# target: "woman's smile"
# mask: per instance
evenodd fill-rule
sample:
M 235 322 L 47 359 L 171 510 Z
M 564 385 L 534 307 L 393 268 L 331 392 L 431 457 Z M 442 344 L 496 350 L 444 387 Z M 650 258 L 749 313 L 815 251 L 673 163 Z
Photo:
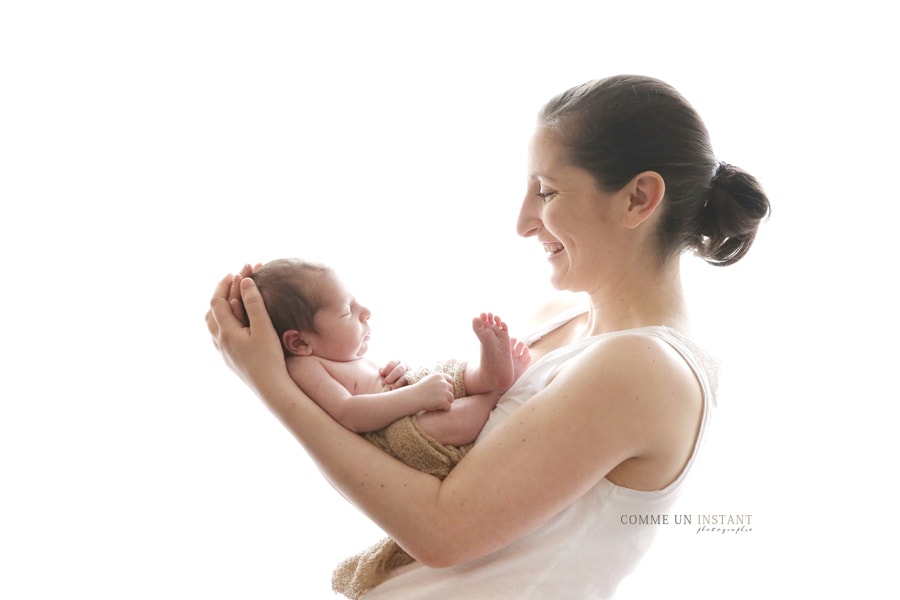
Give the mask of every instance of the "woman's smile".
M 553 256 L 564 250 L 564 246 L 558 242 L 543 242 L 543 246 L 546 253 L 552 257 Z

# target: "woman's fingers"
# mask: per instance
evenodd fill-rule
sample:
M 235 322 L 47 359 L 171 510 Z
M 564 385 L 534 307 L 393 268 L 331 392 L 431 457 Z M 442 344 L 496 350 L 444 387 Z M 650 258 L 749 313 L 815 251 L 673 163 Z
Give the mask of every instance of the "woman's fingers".
M 227 300 L 220 297 L 212 299 L 210 311 L 207 314 L 207 322 L 210 333 L 217 342 L 221 344 L 222 338 L 226 331 L 233 329 L 239 329 L 243 328 L 243 324 L 239 322 L 233 313 Z
M 232 330 L 243 329 L 253 324 L 256 330 L 266 329 L 274 331 L 269 318 L 261 295 L 253 280 L 243 276 L 229 274 L 218 283 L 210 301 L 210 309 L 206 315 L 207 327 L 217 347 L 221 344 L 223 335 Z M 252 273 L 252 267 L 245 265 L 241 272 Z
M 210 303 L 210 308 L 207 312 L 205 318 L 210 335 L 213 337 L 213 342 L 218 349 L 217 339 L 219 334 L 219 327 L 217 322 L 213 313 L 213 308 L 217 302 L 227 300 L 233 277 L 230 273 L 222 279 L 217 285 L 211 298 Z
M 218 327 L 213 316 L 211 309 L 206 312 L 205 319 L 210 334 L 214 339 L 218 334 Z M 214 341 L 215 344 L 215 338 Z
M 245 312 L 251 330 L 258 331 L 266 330 L 271 331 L 274 335 L 274 328 L 266 310 L 263 298 L 253 280 L 249 278 L 243 278 L 240 283 L 240 290 Z
M 255 273 L 262 267 L 262 263 L 257 263 L 253 265 L 246 263 L 239 272 L 239 275 L 243 278 L 248 277 Z
M 248 322 L 242 301 L 238 299 L 232 299 L 229 303 L 233 313 L 238 320 L 245 326 L 247 326 Z
M 241 298 L 240 283 L 245 277 L 249 277 L 252 273 L 251 269 L 249 265 L 245 265 L 239 274 L 234 276 L 229 290 L 228 301 L 234 315 L 244 326 L 248 326 L 248 322 Z
M 230 274 L 228 274 L 218 283 L 210 300 L 210 305 L 211 307 L 216 299 L 228 299 L 234 276 Z
M 241 296 L 240 291 L 240 282 L 244 277 L 243 275 L 239 274 L 233 276 L 229 287 L 228 292 L 227 298 L 230 303 L 235 300 L 240 300 Z
M 262 267 L 261 263 L 252 266 L 248 263 L 243 266 L 238 275 L 234 275 L 229 291 L 228 300 L 234 315 L 245 326 L 249 325 L 245 309 L 241 298 L 240 283 L 242 280 L 249 277 Z

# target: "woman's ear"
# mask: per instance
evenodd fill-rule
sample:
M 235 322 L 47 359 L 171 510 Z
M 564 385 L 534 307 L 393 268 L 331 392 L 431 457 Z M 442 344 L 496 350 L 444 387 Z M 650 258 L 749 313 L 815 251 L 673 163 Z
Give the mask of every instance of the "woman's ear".
M 309 343 L 298 330 L 288 330 L 283 334 L 282 339 L 283 344 L 290 353 L 296 356 L 308 356 L 312 354 L 312 349 Z
M 625 216 L 625 223 L 628 228 L 633 229 L 645 222 L 657 209 L 665 194 L 665 183 L 661 175 L 654 171 L 645 171 L 635 176 L 625 187 L 629 195 L 628 207 Z

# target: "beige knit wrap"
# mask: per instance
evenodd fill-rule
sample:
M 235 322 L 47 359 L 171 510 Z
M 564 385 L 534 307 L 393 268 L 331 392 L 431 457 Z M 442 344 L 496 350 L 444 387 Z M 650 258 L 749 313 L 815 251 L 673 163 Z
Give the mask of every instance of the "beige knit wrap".
M 461 447 L 442 445 L 419 427 L 415 416 L 407 416 L 376 432 L 363 434 L 365 438 L 383 450 L 411 467 L 443 480 L 473 445 Z M 386 538 L 378 543 L 339 564 L 332 576 L 333 590 L 355 600 L 368 590 L 380 584 L 395 568 L 412 563 L 414 559 L 391 538 Z M 449 374 L 454 378 L 456 398 L 466 395 L 463 379 L 465 363 L 450 360 L 444 362 L 431 369 L 420 369 L 405 376 L 411 385 L 428 374 L 437 371 Z

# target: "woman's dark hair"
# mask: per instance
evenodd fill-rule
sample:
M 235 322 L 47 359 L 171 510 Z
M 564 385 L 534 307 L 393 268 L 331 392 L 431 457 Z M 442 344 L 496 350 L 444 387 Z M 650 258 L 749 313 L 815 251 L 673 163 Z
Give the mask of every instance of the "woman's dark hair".
M 322 299 L 318 291 L 318 279 L 320 275 L 331 272 L 330 268 L 321 264 L 295 259 L 278 259 L 267 263 L 251 275 L 262 296 L 268 313 L 278 336 L 283 341 L 283 334 L 288 330 L 309 331 L 315 332 L 314 316 L 322 305 Z M 292 354 L 284 346 L 286 356 Z
M 539 113 L 539 123 L 556 135 L 572 164 L 591 172 L 601 190 L 612 191 L 620 189 L 642 171 L 655 171 L 663 177 L 666 187 L 658 233 L 658 247 L 662 261 L 685 250 L 692 250 L 709 263 L 720 266 L 733 264 L 745 255 L 754 240 L 759 224 L 770 213 L 770 204 L 759 182 L 741 169 L 718 161 L 714 155 L 706 128 L 696 111 L 674 88 L 659 80 L 643 76 L 621 75 L 589 82 L 570 89 L 550 100 Z

